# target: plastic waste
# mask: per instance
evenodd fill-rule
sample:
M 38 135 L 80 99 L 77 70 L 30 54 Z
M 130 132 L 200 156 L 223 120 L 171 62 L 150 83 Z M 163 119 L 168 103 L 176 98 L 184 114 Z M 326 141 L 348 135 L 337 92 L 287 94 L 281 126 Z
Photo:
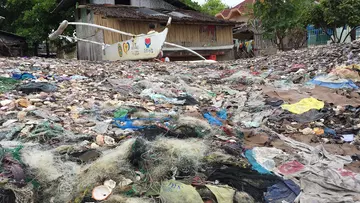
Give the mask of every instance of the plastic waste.
M 254 157 L 253 151 L 251 150 L 246 150 L 245 152 L 245 156 L 251 165 L 253 170 L 255 170 L 261 174 L 271 174 L 271 172 L 266 169 L 259 164 Z
M 141 92 L 141 96 L 147 96 L 151 98 L 154 102 L 162 104 L 165 103 L 167 103 L 179 105 L 184 105 L 186 101 L 187 100 L 179 100 L 176 98 L 169 98 L 161 94 L 155 94 L 152 89 L 146 89 Z
M 340 78 L 344 79 L 348 79 L 356 82 L 360 81 L 360 76 L 356 69 L 355 71 L 354 68 L 353 70 L 354 65 L 349 65 L 351 66 L 341 66 L 336 68 L 331 71 L 331 74 L 338 76 Z
M 196 105 L 200 103 L 194 98 L 188 95 L 186 95 L 184 96 L 177 97 L 175 98 L 179 100 L 180 101 L 184 101 L 185 99 L 184 105 Z
M 22 107 L 26 108 L 31 105 L 30 101 L 27 99 L 21 98 L 23 99 L 20 99 L 16 101 L 17 105 Z
M 336 89 L 344 88 L 355 89 L 359 89 L 359 88 L 355 83 L 350 80 L 344 79 L 329 79 L 328 76 L 318 76 L 311 80 L 310 83 L 317 85 L 326 87 Z
M 242 123 L 245 127 L 250 128 L 255 128 L 260 127 L 261 123 L 256 121 L 243 121 Z
M 235 194 L 235 190 L 230 187 L 226 186 L 220 187 L 212 185 L 206 185 L 206 186 L 215 196 L 218 203 L 232 203 Z
M 354 134 L 346 134 L 341 136 L 343 137 L 341 139 L 345 142 L 350 142 L 354 141 Z
M 86 79 L 89 77 L 78 75 L 77 75 L 70 76 L 70 79 L 73 80 L 81 80 Z
M 121 129 L 126 130 L 124 129 L 140 130 L 146 128 L 153 127 L 151 126 L 143 126 L 133 125 L 134 121 L 164 121 L 162 122 L 168 121 L 171 119 L 169 118 L 158 119 L 154 118 L 146 118 L 130 119 L 127 114 L 126 116 L 119 118 L 114 118 L 113 120 L 115 125 Z
M 265 79 L 266 78 L 270 76 L 273 71 L 274 70 L 270 69 L 262 73 L 261 74 L 260 76 Z
M 114 118 L 120 118 L 126 116 L 128 114 L 128 110 L 124 109 L 119 109 L 115 111 L 114 114 Z
M 324 131 L 325 135 L 330 135 L 334 137 L 336 137 L 336 131 L 330 128 L 324 128 Z
M 325 132 L 325 130 L 321 128 L 314 128 L 314 130 L 313 130 L 316 136 L 317 135 L 320 136 L 318 135 L 323 135 Z
M 221 121 L 214 117 L 209 113 L 205 113 L 203 116 L 205 117 L 203 118 L 206 118 L 211 125 L 223 126 L 221 125 L 223 125 Z
M 310 128 L 306 128 L 302 130 L 299 131 L 301 132 L 305 135 L 311 135 L 316 133 Z
M 32 79 L 36 79 L 36 78 L 33 74 L 29 73 L 13 73 L 12 76 L 13 79 L 20 80 Z
M 259 164 L 264 168 L 269 171 L 273 171 L 275 168 L 276 163 L 275 163 L 274 159 L 275 157 L 279 157 L 284 154 L 281 149 L 266 147 L 256 147 L 252 149 L 253 156 L 258 164 Z
M 96 125 L 93 127 L 91 129 L 98 133 L 103 134 L 105 134 L 108 129 L 109 126 L 112 120 L 107 120 L 100 122 L 96 122 Z
M 57 91 L 57 87 L 55 85 L 45 82 L 34 82 L 26 84 L 20 86 L 18 89 L 18 90 L 24 92 L 22 93 L 28 94 L 38 92 L 53 92 Z
M 323 108 L 325 103 L 314 98 L 310 97 L 311 98 L 306 98 L 301 100 L 297 103 L 293 104 L 283 104 L 281 107 L 285 110 L 287 110 L 295 114 L 301 114 L 306 112 L 312 109 L 316 109 L 319 110 Z
M 201 197 L 194 187 L 190 185 L 186 185 L 180 182 L 174 180 L 170 180 L 162 183 L 160 194 L 161 199 L 163 202 L 180 203 L 198 203 L 203 202 Z
M 226 120 L 227 118 L 227 113 L 226 109 L 223 109 L 221 110 L 216 113 L 218 118 L 223 119 L 221 120 Z

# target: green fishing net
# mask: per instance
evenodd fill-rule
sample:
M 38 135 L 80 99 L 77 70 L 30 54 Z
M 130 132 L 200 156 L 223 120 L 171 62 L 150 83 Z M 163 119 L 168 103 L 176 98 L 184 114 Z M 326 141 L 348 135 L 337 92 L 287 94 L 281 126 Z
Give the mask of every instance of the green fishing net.
M 18 83 L 18 81 L 14 79 L 5 77 L 0 77 L 0 93 L 4 93 L 9 91 L 13 89 L 15 89 L 15 88 Z
M 55 124 L 52 123 L 48 121 L 41 123 L 35 127 L 35 129 L 25 138 L 28 139 L 35 139 L 39 141 L 40 142 L 47 142 L 45 141 L 52 139 L 50 138 L 58 137 L 64 134 L 65 132 L 64 128 L 62 126 Z
M 20 150 L 24 147 L 20 145 L 15 148 L 0 148 L 0 156 L 1 160 L 6 154 L 11 154 L 11 155 L 13 158 L 21 163 L 22 163 L 21 159 Z

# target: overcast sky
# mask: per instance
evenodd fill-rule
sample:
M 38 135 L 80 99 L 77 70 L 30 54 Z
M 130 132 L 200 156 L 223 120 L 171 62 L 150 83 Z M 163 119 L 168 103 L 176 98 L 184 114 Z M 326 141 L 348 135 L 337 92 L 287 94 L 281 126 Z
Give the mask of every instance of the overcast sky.
M 222 2 L 231 7 L 235 6 L 243 1 L 244 0 L 222 0 Z M 199 3 L 200 4 L 206 3 L 204 2 L 207 0 L 192 0 Z

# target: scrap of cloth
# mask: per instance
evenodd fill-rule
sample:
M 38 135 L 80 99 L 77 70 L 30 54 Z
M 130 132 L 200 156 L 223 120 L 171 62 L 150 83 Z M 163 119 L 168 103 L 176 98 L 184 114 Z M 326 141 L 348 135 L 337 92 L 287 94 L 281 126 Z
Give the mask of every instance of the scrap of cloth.
M 326 151 L 323 145 L 313 147 L 276 133 L 279 138 L 299 152 L 297 154 L 297 158 L 300 163 L 304 164 L 304 168 L 302 170 L 298 170 L 294 173 L 288 173 L 286 178 L 291 179 L 295 178 L 299 180 L 302 191 L 299 198 L 300 202 L 322 203 L 335 202 L 347 202 L 351 203 L 360 202 L 360 175 L 343 169 L 344 165 L 352 162 L 351 156 L 346 156 L 332 155 Z
M 295 114 L 301 114 L 306 112 L 312 109 L 316 109 L 319 110 L 323 108 L 324 106 L 324 102 L 318 100 L 312 97 L 308 98 L 305 98 L 294 104 L 283 104 L 281 107 L 285 110 L 287 110 Z
M 267 190 L 267 188 L 278 183 L 282 181 L 279 177 L 271 174 L 261 174 L 256 171 L 247 168 L 235 167 L 230 167 L 226 168 L 220 168 L 213 170 L 214 169 L 209 170 L 211 174 L 209 175 L 207 180 L 212 181 L 218 181 L 222 184 L 225 184 L 237 189 L 239 191 L 243 191 L 247 193 L 254 198 L 256 202 L 264 202 L 264 194 Z
M 287 202 L 291 203 L 294 202 L 297 197 L 300 193 L 300 187 L 295 183 L 291 180 L 285 180 L 282 182 L 280 182 L 268 188 L 267 192 L 265 195 L 265 202 L 268 203 L 280 203 Z

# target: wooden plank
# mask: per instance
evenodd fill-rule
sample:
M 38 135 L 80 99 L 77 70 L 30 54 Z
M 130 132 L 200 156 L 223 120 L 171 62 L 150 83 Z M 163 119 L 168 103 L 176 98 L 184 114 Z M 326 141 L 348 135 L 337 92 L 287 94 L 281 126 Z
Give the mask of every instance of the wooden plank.
M 216 35 L 216 42 L 212 42 L 212 37 L 204 33 L 200 33 L 200 29 L 202 25 L 172 24 L 167 37 L 167 41 L 173 43 L 187 46 L 191 47 L 198 46 L 203 46 L 208 44 L 212 44 L 217 46 L 226 45 L 232 44 L 232 26 L 217 26 L 215 31 Z M 108 18 L 104 18 L 104 16 L 99 15 L 95 15 L 95 20 L 96 24 L 102 25 L 116 29 L 126 32 L 137 34 L 147 33 L 148 27 L 149 22 L 141 21 L 132 21 L 120 19 Z M 130 37 L 107 31 L 103 31 L 103 38 L 106 44 L 112 44 L 121 41 L 128 40 Z M 160 27 L 159 23 L 156 27 Z

